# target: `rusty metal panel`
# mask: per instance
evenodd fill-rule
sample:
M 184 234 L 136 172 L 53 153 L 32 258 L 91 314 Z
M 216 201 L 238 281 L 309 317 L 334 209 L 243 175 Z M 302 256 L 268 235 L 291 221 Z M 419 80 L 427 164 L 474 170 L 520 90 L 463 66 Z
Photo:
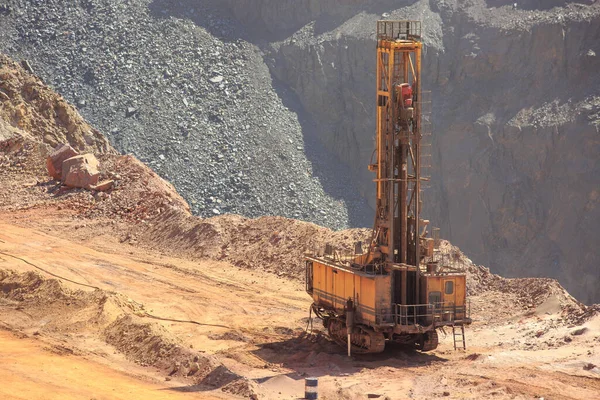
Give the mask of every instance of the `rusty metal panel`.
M 372 279 L 364 277 L 360 277 L 361 283 L 361 290 L 362 304 L 366 306 L 374 308 L 375 306 L 375 281 Z
M 355 294 L 355 285 L 354 287 L 355 278 L 353 273 L 327 267 L 331 272 L 332 288 L 331 292 L 336 309 L 343 310 L 345 306 L 346 301 L 350 298 L 354 300 Z
M 313 261 L 313 299 L 319 306 L 332 309 L 339 313 L 344 311 L 346 302 L 349 298 L 353 299 L 356 306 L 356 318 L 363 323 L 374 325 L 382 322 L 377 320 L 377 315 L 391 313 L 392 294 L 391 275 L 379 275 L 367 276 L 322 263 Z
M 375 279 L 377 296 L 376 301 L 377 304 L 383 304 L 390 305 L 392 302 L 392 294 L 391 275 L 385 275 L 383 276 L 379 276 Z
M 345 276 L 345 296 L 344 296 L 346 299 L 351 298 L 356 304 L 355 293 L 355 289 L 354 284 L 355 280 L 354 278 L 354 274 L 346 273 Z
M 433 291 L 442 291 L 442 281 L 441 277 L 437 276 L 429 276 L 426 278 L 427 282 L 427 293 L 429 293 Z
M 335 291 L 333 278 L 333 273 L 332 268 L 330 268 L 326 267 L 326 278 L 327 282 L 326 287 L 326 292 L 334 295 Z
M 323 279 L 322 275 L 323 271 L 323 266 L 317 262 L 313 262 L 313 298 L 314 302 L 318 304 L 320 300 L 320 291 L 323 287 L 322 285 Z
M 334 306 L 331 300 L 326 294 L 331 292 L 329 289 L 328 285 L 331 281 L 330 275 L 331 275 L 330 268 L 327 266 L 320 263 L 314 262 L 313 265 L 314 282 L 313 287 L 313 297 L 316 303 L 322 306 Z
M 464 306 L 466 302 L 466 276 L 457 276 L 455 279 L 456 304 L 458 306 Z
M 447 306 L 456 304 L 455 297 L 456 299 L 456 277 L 452 276 L 444 276 L 441 287 L 443 303 Z M 451 284 L 451 290 L 449 293 L 445 290 L 448 284 Z
M 375 280 L 377 296 L 375 301 L 376 305 L 375 308 L 378 315 L 383 318 L 380 322 L 389 322 L 393 321 L 392 312 L 393 314 L 392 305 L 392 275 L 385 275 L 381 276 L 377 276 Z
M 361 276 L 356 276 L 360 282 L 360 286 L 358 287 L 357 296 L 359 300 L 359 306 L 357 309 L 356 316 L 364 323 L 368 322 L 375 323 L 376 291 L 375 279 L 373 278 Z

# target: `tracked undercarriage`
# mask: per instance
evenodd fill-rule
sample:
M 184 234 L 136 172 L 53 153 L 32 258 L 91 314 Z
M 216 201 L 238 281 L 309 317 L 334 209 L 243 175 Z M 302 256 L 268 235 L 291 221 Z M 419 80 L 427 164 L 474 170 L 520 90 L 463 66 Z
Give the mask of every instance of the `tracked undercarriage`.
M 352 332 L 350 336 L 351 340 L 351 351 L 355 354 L 378 353 L 382 352 L 385 347 L 385 338 L 384 334 L 380 332 L 376 332 L 370 327 L 362 325 L 356 325 L 352 327 Z M 329 336 L 337 343 L 343 347 L 347 347 L 348 335 L 348 330 L 345 319 L 332 317 L 333 318 L 326 318 L 323 322 L 327 328 Z
M 350 335 L 351 347 L 351 353 L 357 354 L 379 353 L 384 351 L 387 340 L 385 332 L 378 332 L 368 325 L 354 324 Z M 345 316 L 335 316 L 331 309 L 328 315 L 325 310 L 317 308 L 313 303 L 313 310 L 317 316 L 321 318 L 330 338 L 346 349 L 348 341 L 348 331 L 347 322 Z M 416 349 L 423 352 L 431 351 L 436 349 L 438 345 L 438 332 L 434 329 L 423 333 L 398 335 L 388 333 L 389 340 L 405 345 L 412 346 Z

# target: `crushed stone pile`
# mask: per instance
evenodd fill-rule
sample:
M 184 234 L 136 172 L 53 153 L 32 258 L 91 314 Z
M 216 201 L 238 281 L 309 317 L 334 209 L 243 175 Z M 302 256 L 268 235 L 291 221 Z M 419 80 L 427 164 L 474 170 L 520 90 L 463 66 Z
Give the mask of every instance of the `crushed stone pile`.
M 11 210 L 27 209 L 32 207 L 54 205 L 59 209 L 76 210 L 82 217 L 107 218 L 121 218 L 129 222 L 144 221 L 160 212 L 165 205 L 189 211 L 188 204 L 171 185 L 131 155 L 119 156 L 100 132 L 88 125 L 75 108 L 36 77 L 24 70 L 22 66 L 2 55 L 0 59 L 0 123 L 0 188 L 0 208 Z M 93 183 L 97 180 L 100 184 L 96 186 L 86 184 L 86 180 L 79 186 L 84 186 L 92 191 L 65 188 L 60 184 L 67 179 L 57 165 L 48 166 L 48 160 L 64 142 L 74 149 L 68 154 L 73 156 L 80 152 L 93 160 L 97 155 L 99 166 L 94 160 Z M 107 188 L 101 185 L 107 182 L 112 183 Z
M 87 218 L 119 218 L 130 222 L 146 224 L 150 219 L 159 215 L 169 208 L 189 213 L 190 209 L 186 201 L 182 198 L 171 184 L 161 178 L 154 172 L 134 157 L 130 155 L 120 156 L 105 155 L 98 158 L 106 173 L 106 177 L 114 181 L 114 189 L 104 193 L 97 193 L 85 199 L 83 204 L 74 205 L 73 209 L 81 212 L 81 216 Z
M 0 51 L 29 61 L 34 71 L 81 110 L 83 115 L 104 133 L 119 151 L 133 154 L 171 182 L 190 204 L 193 212 L 205 217 L 229 212 L 254 217 L 264 215 L 281 215 L 320 223 L 335 228 L 348 227 L 348 206 L 359 212 L 365 204 L 343 169 L 327 154 L 304 140 L 300 117 L 285 105 L 279 92 L 284 89 L 273 80 L 257 46 L 234 36 L 223 36 L 222 31 L 235 24 L 212 14 L 201 4 L 194 4 L 186 18 L 170 18 L 172 4 L 147 0 L 123 2 L 92 0 L 67 5 L 57 0 L 51 0 L 35 4 L 21 3 L 0 17 Z
M 3 124 L 0 120 L 0 133 L 9 132 L 7 140 L 0 140 L 0 167 L 4 169 L 0 177 L 0 185 L 4 190 L 0 191 L 0 209 L 15 210 L 22 210 L 34 207 L 52 206 L 60 210 L 68 210 L 74 212 L 77 218 L 118 220 L 133 224 L 146 223 L 148 219 L 158 215 L 168 207 L 174 209 L 189 212 L 189 207 L 185 200 L 179 195 L 172 185 L 164 180 L 134 157 L 130 155 L 99 154 L 99 182 L 112 182 L 112 186 L 107 190 L 95 187 L 84 189 L 66 187 L 48 175 L 45 165 L 46 158 L 52 149 L 48 146 L 15 129 L 11 131 L 3 130 Z

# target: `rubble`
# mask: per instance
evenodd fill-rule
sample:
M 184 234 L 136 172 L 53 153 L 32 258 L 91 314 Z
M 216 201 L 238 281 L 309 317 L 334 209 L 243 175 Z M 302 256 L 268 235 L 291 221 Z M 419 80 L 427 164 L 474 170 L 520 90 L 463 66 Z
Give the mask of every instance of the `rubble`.
M 108 191 L 114 187 L 114 180 L 106 180 L 99 182 L 100 176 L 99 163 L 95 156 L 91 153 L 80 155 L 69 144 L 59 144 L 51 153 L 47 158 L 46 164 L 48 173 L 51 177 L 67 186 L 77 188 L 83 188 L 96 191 Z
M 577 329 L 571 332 L 572 337 L 573 336 L 577 336 L 581 335 L 585 333 L 589 330 L 587 327 L 584 327 Z
M 56 180 L 61 180 L 63 175 L 63 162 L 68 159 L 75 156 L 79 155 L 79 153 L 73 149 L 70 145 L 66 144 L 59 144 L 54 150 L 47 158 L 47 166 L 48 174 Z
M 63 162 L 62 175 L 62 181 L 66 186 L 84 188 L 88 189 L 97 184 L 100 176 L 98 169 L 98 161 L 93 154 L 85 154 L 69 158 Z
M 66 7 L 59 0 L 49 0 L 34 6 L 22 5 L 9 15 L 0 17 L 0 50 L 21 58 L 27 58 L 35 72 L 73 104 L 78 104 L 82 114 L 107 136 L 111 143 L 123 154 L 133 154 L 148 164 L 162 177 L 173 183 L 190 204 L 195 215 L 212 216 L 214 207 L 209 198 L 220 198 L 219 212 L 240 214 L 252 217 L 264 215 L 282 215 L 320 223 L 335 228 L 346 228 L 351 224 L 347 206 L 360 211 L 366 204 L 357 191 L 346 190 L 353 186 L 343 168 L 318 148 L 308 149 L 299 117 L 281 97 L 257 46 L 243 39 L 215 36 L 211 30 L 225 28 L 228 22 L 211 14 L 205 5 L 195 5 L 194 19 L 164 17 L 174 12 L 178 4 L 134 0 L 129 4 L 92 0 Z M 82 21 L 95 28 L 82 30 Z M 293 191 L 288 188 L 291 182 L 297 187 Z
M 89 189 L 96 191 L 107 191 L 113 188 L 116 181 L 112 180 L 105 180 L 95 185 L 91 185 Z
M 25 71 L 22 66 L 3 54 L 0 55 L 0 118 L 12 126 L 23 130 L 51 147 L 55 147 L 60 143 L 68 143 L 76 152 L 115 153 L 105 137 L 98 131 L 85 122 L 74 107 L 66 102 L 63 98 L 42 82 L 40 78 Z

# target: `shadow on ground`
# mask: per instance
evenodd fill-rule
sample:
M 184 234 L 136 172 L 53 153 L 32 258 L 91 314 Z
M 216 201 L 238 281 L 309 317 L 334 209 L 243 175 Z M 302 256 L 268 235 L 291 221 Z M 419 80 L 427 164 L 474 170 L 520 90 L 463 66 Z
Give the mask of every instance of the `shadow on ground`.
M 303 332 L 302 334 L 286 339 L 257 345 L 258 349 L 251 353 L 268 363 L 275 364 L 295 371 L 295 375 L 290 377 L 300 379 L 308 373 L 312 376 L 320 376 L 327 375 L 336 376 L 357 373 L 366 368 L 370 369 L 388 366 L 397 368 L 410 367 L 419 367 L 448 361 L 434 354 L 419 352 L 407 346 L 393 343 L 388 343 L 384 352 L 377 354 L 358 354 L 348 358 L 343 349 L 321 333 L 308 334 Z

